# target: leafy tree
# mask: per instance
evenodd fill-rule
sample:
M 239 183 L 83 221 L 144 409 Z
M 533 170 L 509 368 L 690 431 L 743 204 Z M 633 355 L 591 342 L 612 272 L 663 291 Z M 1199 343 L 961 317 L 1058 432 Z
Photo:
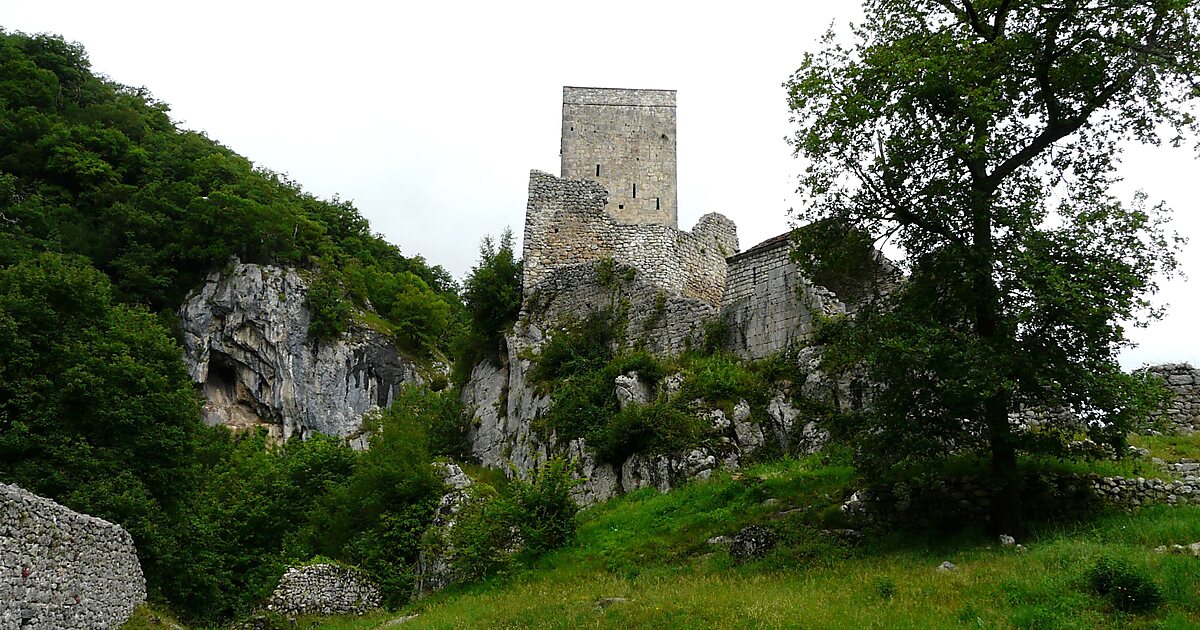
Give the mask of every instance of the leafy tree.
M 797 154 L 808 161 L 800 187 L 811 199 L 802 219 L 835 219 L 901 247 L 910 276 L 899 290 L 869 300 L 857 317 L 828 328 L 829 363 L 858 364 L 877 385 L 870 422 L 856 427 L 865 460 L 875 471 L 905 461 L 936 459 L 954 451 L 977 451 L 989 457 L 1000 486 L 993 524 L 1007 530 L 1020 524 L 1017 454 L 1058 449 L 1077 429 L 1060 423 L 1024 432 L 1009 417 L 1021 407 L 1060 407 L 1072 410 L 1092 436 L 1118 445 L 1133 418 L 1145 411 L 1150 395 L 1145 383 L 1120 372 L 1115 354 L 1126 342 L 1122 323 L 1156 316 L 1144 297 L 1155 290 L 1155 274 L 1174 269 L 1177 241 L 1164 229 L 1165 209 L 1147 206 L 1145 195 L 1123 204 L 1110 193 L 1124 142 L 1159 143 L 1162 131 L 1175 143 L 1198 127 L 1188 108 L 1200 93 L 1199 7 L 1190 0 L 1051 1 L 1003 0 L 867 0 L 864 24 L 853 28 L 854 44 L 846 48 L 827 35 L 825 50 L 809 54 L 786 85 L 799 130 L 793 142 Z
M 348 201 L 316 199 L 284 176 L 254 166 L 250 161 L 202 135 L 177 129 L 163 104 L 153 100 L 144 90 L 120 85 L 93 75 L 83 47 L 52 36 L 0 32 L 0 265 L 10 265 L 44 250 L 81 255 L 110 278 L 118 301 L 148 305 L 154 311 L 174 311 L 207 274 L 236 256 L 245 261 L 320 268 L 331 276 L 317 291 L 318 317 L 313 330 L 317 338 L 336 335 L 347 327 L 353 305 L 363 310 L 386 303 L 379 313 L 408 349 L 418 353 L 447 349 L 460 327 L 461 307 L 455 283 L 443 268 L 428 265 L 421 257 L 406 257 L 370 229 L 369 224 Z M 353 292 L 354 304 L 339 299 L 338 289 L 345 279 L 334 270 L 357 270 L 372 278 L 369 291 Z
M 469 326 L 459 344 L 454 381 L 462 384 L 469 377 L 471 369 L 482 360 L 498 361 L 503 351 L 503 341 L 506 330 L 518 318 L 522 301 L 522 262 L 515 256 L 512 230 L 506 228 L 497 244 L 489 235 L 481 242 L 479 263 L 470 271 L 464 283 L 463 294 Z
M 153 316 L 142 309 L 114 303 L 112 287 L 105 276 L 80 259 L 45 253 L 0 271 L 0 481 L 17 484 L 71 507 L 124 525 L 134 537 L 147 576 L 154 588 L 171 569 L 169 559 L 175 548 L 168 519 L 190 490 L 186 474 L 192 458 L 192 437 L 200 427 L 198 401 L 180 358 L 180 349 Z

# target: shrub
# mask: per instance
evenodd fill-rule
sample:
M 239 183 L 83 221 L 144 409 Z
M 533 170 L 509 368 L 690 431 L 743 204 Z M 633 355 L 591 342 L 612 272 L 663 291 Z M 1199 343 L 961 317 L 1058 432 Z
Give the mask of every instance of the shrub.
M 564 546 L 574 538 L 578 508 L 569 492 L 575 484 L 566 462 L 556 457 L 535 470 L 532 481 L 515 479 L 508 484 L 509 495 L 498 495 L 490 485 L 478 483 L 471 489 L 472 497 L 458 514 L 454 526 L 424 543 L 427 550 L 435 553 L 439 545 L 448 544 L 453 550 L 449 561 L 457 580 L 468 581 L 504 573 L 516 562 L 519 552 L 531 559 L 551 550 Z
M 306 305 L 311 315 L 308 331 L 309 336 L 318 340 L 328 340 L 336 338 L 348 330 L 351 313 L 351 304 L 346 298 L 345 292 L 333 274 L 321 273 L 309 286 L 306 298 Z
M 1136 613 L 1143 613 L 1152 611 L 1162 603 L 1164 596 L 1162 589 L 1152 578 L 1124 561 L 1102 556 L 1087 573 L 1087 580 L 1092 591 L 1108 600 L 1118 610 Z
M 467 331 L 455 342 L 456 363 L 452 381 L 459 384 L 465 383 L 475 365 L 484 360 L 498 362 L 503 345 L 504 334 L 508 327 L 518 319 L 522 298 L 522 263 L 514 254 L 512 229 L 504 229 L 498 245 L 489 237 L 484 238 L 480 248 L 479 262 L 470 272 L 464 282 L 463 295 L 468 323 Z
M 620 463 L 632 454 L 640 452 L 662 452 L 678 450 L 697 444 L 703 433 L 703 426 L 700 420 L 666 402 L 660 402 L 644 405 L 631 405 L 615 414 L 603 425 L 588 435 L 588 441 L 601 459 L 614 463 Z
M 579 509 L 571 496 L 571 490 L 578 482 L 572 478 L 567 462 L 561 458 L 553 458 L 534 472 L 532 483 L 518 480 L 511 483 L 512 493 L 510 498 L 515 524 L 520 530 L 527 551 L 535 555 L 564 546 L 573 539 L 576 529 L 576 515 Z

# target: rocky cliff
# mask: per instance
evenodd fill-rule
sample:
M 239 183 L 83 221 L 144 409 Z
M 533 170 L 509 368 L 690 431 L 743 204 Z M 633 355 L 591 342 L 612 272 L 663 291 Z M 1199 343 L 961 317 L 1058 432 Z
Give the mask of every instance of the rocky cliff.
M 623 493 L 650 486 L 666 492 L 689 479 L 708 477 L 717 468 L 737 469 L 742 459 L 774 440 L 786 452 L 808 452 L 821 448 L 826 434 L 814 425 L 803 421 L 785 391 L 777 391 L 759 414 L 742 400 L 728 413 L 690 400 L 693 412 L 713 424 L 709 444 L 671 453 L 637 453 L 618 463 L 599 461 L 583 439 L 559 440 L 555 435 L 543 436 L 534 429 L 537 419 L 547 412 L 552 401 L 529 382 L 532 360 L 547 340 L 546 332 L 560 323 L 596 310 L 617 309 L 626 313 L 626 343 L 636 344 L 661 356 L 676 354 L 701 341 L 704 321 L 715 316 L 717 310 L 698 300 L 665 296 L 620 264 L 606 271 L 602 263 L 560 269 L 542 282 L 527 303 L 520 322 L 506 338 L 507 352 L 496 365 L 486 361 L 476 366 L 461 393 L 464 406 L 473 416 L 469 437 L 474 455 L 486 466 L 500 468 L 524 477 L 552 456 L 564 456 L 572 461 L 581 483 L 574 489 L 576 502 L 584 506 L 601 502 Z M 667 377 L 656 389 L 638 380 L 637 374 L 625 374 L 613 382 L 614 394 L 621 404 L 643 404 L 659 396 L 676 397 L 684 376 L 680 374 Z M 810 382 L 796 384 L 807 395 L 827 386 L 815 372 Z
M 185 360 L 190 374 L 205 398 L 204 417 L 209 425 L 224 424 L 237 428 L 264 425 L 275 439 L 285 440 L 296 434 L 304 438 L 314 432 L 348 438 L 358 447 L 365 443 L 359 433 L 363 413 L 388 405 L 401 384 L 423 382 L 415 365 L 400 355 L 389 336 L 359 327 L 329 342 L 317 342 L 307 336 L 311 315 L 306 305 L 307 280 L 297 270 L 235 262 L 228 268 L 210 275 L 203 286 L 191 293 L 179 312 L 184 335 Z

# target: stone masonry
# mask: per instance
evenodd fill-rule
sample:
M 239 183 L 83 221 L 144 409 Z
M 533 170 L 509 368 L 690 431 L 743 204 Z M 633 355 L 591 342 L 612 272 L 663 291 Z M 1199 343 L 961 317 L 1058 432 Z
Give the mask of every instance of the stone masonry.
M 289 568 L 282 577 L 267 604 L 267 609 L 284 614 L 361 614 L 380 607 L 382 603 L 381 590 L 359 570 L 341 565 L 323 563 Z
M 690 233 L 661 224 L 625 224 L 605 211 L 606 190 L 594 182 L 558 178 L 546 173 L 531 171 L 524 236 L 524 293 L 526 298 L 556 270 L 608 258 L 632 266 L 653 285 L 671 295 L 703 301 L 715 307 L 720 304 L 725 285 L 726 257 L 738 251 L 736 228 L 732 222 L 717 213 L 704 215 Z
M 1200 430 L 1200 370 L 1188 364 L 1166 364 L 1147 367 L 1147 372 L 1160 378 L 1174 396 L 1167 405 L 1155 418 L 1162 421 L 1166 430 L 1177 433 L 1190 434 Z
M 98 518 L 75 512 L 49 499 L 37 496 L 14 485 L 0 484 L 0 628 L 39 630 L 90 630 L 119 628 L 146 598 L 145 582 L 132 537 L 121 527 Z
M 672 90 L 652 90 L 564 87 L 561 144 L 561 174 L 563 178 L 594 181 L 609 192 L 606 211 L 623 224 L 657 224 L 677 228 L 676 109 L 676 92 Z
M 721 304 L 723 314 L 730 325 L 727 346 L 744 358 L 759 359 L 784 350 L 803 340 L 813 329 L 815 313 L 830 315 L 845 312 L 846 306 L 831 291 L 813 283 L 801 274 L 790 259 L 790 233 L 785 233 L 727 259 L 726 285 Z

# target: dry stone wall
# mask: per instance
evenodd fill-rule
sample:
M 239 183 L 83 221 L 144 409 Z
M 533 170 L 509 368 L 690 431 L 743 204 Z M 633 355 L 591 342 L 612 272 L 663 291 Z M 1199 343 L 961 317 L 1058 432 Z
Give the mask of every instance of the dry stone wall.
M 955 518 L 982 523 L 990 518 L 994 489 L 982 478 L 974 476 L 945 479 L 935 487 L 923 487 L 900 483 L 857 492 L 841 506 L 842 511 L 859 525 L 889 526 L 901 525 L 932 526 L 940 519 Z M 1123 508 L 1133 508 L 1156 504 L 1179 505 L 1200 504 L 1200 478 L 1193 474 L 1177 479 L 1106 477 L 1094 474 L 1070 474 L 1061 476 L 1031 475 L 1024 479 L 1023 495 L 1028 509 L 1065 513 L 1070 510 L 1086 510 L 1100 503 Z
M 673 228 L 677 226 L 676 92 L 672 90 L 652 90 L 564 87 L 561 144 L 561 173 L 564 178 L 595 181 L 611 193 L 606 205 L 607 212 L 624 224 L 657 224 Z
M 121 527 L 98 518 L 75 512 L 50 500 L 30 493 L 14 485 L 0 484 L 0 628 L 40 630 L 89 630 L 118 628 L 146 598 L 145 581 L 131 536 Z
M 1186 363 L 1157 365 L 1146 368 L 1147 372 L 1160 378 L 1173 395 L 1172 399 L 1163 410 L 1156 414 L 1155 418 L 1161 420 L 1167 429 L 1172 432 L 1188 434 L 1200 431 L 1200 370 Z
M 323 563 L 290 568 L 284 573 L 267 604 L 267 609 L 285 614 L 308 615 L 361 614 L 380 607 L 382 603 L 382 591 L 359 570 L 334 564 Z
M 845 305 L 830 291 L 813 283 L 801 274 L 789 258 L 789 241 L 786 234 L 761 244 L 741 254 L 729 258 L 726 285 L 722 301 L 722 312 L 729 324 L 728 346 L 741 357 L 759 359 L 779 352 L 802 341 L 812 331 L 815 313 L 827 315 L 845 312 Z
M 703 216 L 692 232 L 684 232 L 667 225 L 622 223 L 604 210 L 607 192 L 595 182 L 565 179 L 537 171 L 531 171 L 524 237 L 524 293 L 526 298 L 553 273 L 562 268 L 609 258 L 633 267 L 652 285 L 670 295 L 700 300 L 718 306 L 725 289 L 726 271 L 725 257 L 738 251 L 736 228 L 727 218 L 715 213 Z

